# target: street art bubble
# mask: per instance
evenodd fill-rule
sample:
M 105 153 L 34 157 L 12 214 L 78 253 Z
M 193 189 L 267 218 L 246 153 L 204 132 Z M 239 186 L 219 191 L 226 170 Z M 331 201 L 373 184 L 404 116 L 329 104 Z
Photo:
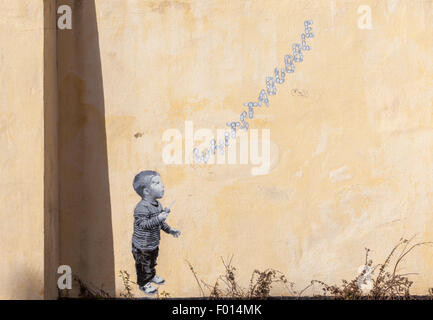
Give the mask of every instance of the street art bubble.
M 270 95 L 276 95 L 276 87 L 275 82 L 273 77 L 266 77 L 266 81 L 267 93 Z
M 258 97 L 258 101 L 245 102 L 243 105 L 248 108 L 248 112 L 244 110 L 240 115 L 239 121 L 230 121 L 225 123 L 231 130 L 231 136 L 229 132 L 224 132 L 224 142 L 220 142 L 217 146 L 215 139 L 211 140 L 210 147 L 200 155 L 199 150 L 196 148 L 193 149 L 194 155 L 199 164 L 202 160 L 205 164 L 209 159 L 211 152 L 214 156 L 217 149 L 219 150 L 221 155 L 224 155 L 224 149 L 229 146 L 230 135 L 234 140 L 236 137 L 236 130 L 239 128 L 245 131 L 249 130 L 249 123 L 245 121 L 246 118 L 253 119 L 254 117 L 254 108 L 260 107 L 264 104 L 269 108 L 269 96 L 277 95 L 277 84 L 282 85 L 285 81 L 286 73 L 295 73 L 295 63 L 303 62 L 304 56 L 302 52 L 311 50 L 311 47 L 307 43 L 307 38 L 313 38 L 314 36 L 311 25 L 313 25 L 313 20 L 306 20 L 304 23 L 304 33 L 301 34 L 301 43 L 294 43 L 292 46 L 292 55 L 288 54 L 284 56 L 284 67 L 280 69 L 277 66 L 274 70 L 274 77 L 266 77 L 266 89 L 261 89 Z
M 280 73 L 278 68 L 275 68 L 274 72 L 276 81 L 279 85 L 280 84 L 284 83 L 285 79 L 285 72 L 283 68 L 281 70 L 281 75 L 280 77 Z

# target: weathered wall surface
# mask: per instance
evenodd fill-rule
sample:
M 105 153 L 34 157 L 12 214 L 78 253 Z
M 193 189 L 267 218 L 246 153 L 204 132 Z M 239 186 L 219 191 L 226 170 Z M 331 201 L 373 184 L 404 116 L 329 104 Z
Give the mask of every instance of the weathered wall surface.
M 275 268 L 285 273 L 298 289 L 307 285 L 312 278 L 334 283 L 355 276 L 359 267 L 364 263 L 364 247 L 372 248 L 371 257 L 377 262 L 382 261 L 399 238 L 417 234 L 419 240 L 433 240 L 432 192 L 433 150 L 432 106 L 433 38 L 433 10 L 431 1 L 209 1 L 116 1 L 98 0 L 96 5 L 104 94 L 110 192 L 117 293 L 123 288 L 117 273 L 123 269 L 134 275 L 134 264 L 130 251 L 134 205 L 139 201 L 131 186 L 134 175 L 144 169 L 154 169 L 160 172 L 166 186 L 165 205 L 177 199 L 168 223 L 181 229 L 182 235 L 178 240 L 163 234 L 157 271 L 168 280 L 162 289 L 174 296 L 197 296 L 199 292 L 184 259 L 189 259 L 203 279 L 212 282 L 223 269 L 220 258 L 232 255 L 242 280 L 247 280 L 254 269 Z M 304 60 L 270 98 L 270 107 L 257 110 L 250 126 L 257 129 L 271 129 L 271 172 L 262 176 L 251 176 L 251 165 L 167 165 L 162 162 L 163 134 L 167 128 L 177 128 L 183 133 L 185 120 L 194 121 L 194 128 L 224 128 L 227 121 L 236 120 L 244 108 L 243 103 L 257 98 L 260 89 L 265 88 L 265 77 L 273 75 L 274 67 L 284 67 L 284 55 L 290 52 L 292 44 L 299 41 L 306 19 L 314 20 L 315 39 L 307 39 L 313 50 L 304 54 Z M 404 266 L 406 272 L 416 272 L 414 293 L 424 294 L 432 284 L 433 250 L 427 247 L 417 250 Z M 369 5 L 372 10 L 372 30 L 358 28 L 359 5 Z M 274 294 L 285 293 L 281 288 L 276 288 Z
M 433 145 L 432 108 L 433 1 L 371 1 L 305 0 L 231 1 L 58 0 L 56 5 L 69 4 L 73 10 L 73 29 L 58 31 L 55 50 L 52 30 L 44 32 L 43 1 L 0 1 L 0 71 L 2 82 L 0 98 L 0 136 L 2 177 L 0 207 L 1 222 L 0 298 L 42 298 L 55 292 L 53 271 L 57 263 L 70 265 L 75 276 L 117 296 L 123 288 L 118 272 L 126 269 L 136 280 L 131 248 L 133 209 L 139 200 L 132 188 L 132 178 L 142 169 L 158 170 L 166 187 L 164 206 L 176 199 L 168 223 L 183 232 L 177 240 L 163 233 L 157 270 L 168 281 L 162 289 L 173 297 L 200 295 L 185 259 L 191 262 L 202 279 L 212 283 L 224 269 L 219 258 L 233 255 L 240 279 L 246 286 L 253 269 L 274 268 L 284 272 L 299 290 L 315 278 L 330 283 L 354 277 L 364 261 L 364 247 L 372 248 L 371 257 L 380 263 L 399 239 L 416 235 L 419 241 L 433 241 L 432 199 Z M 269 97 L 271 107 L 256 109 L 254 119 L 249 120 L 251 129 L 270 129 L 270 173 L 258 176 L 250 173 L 255 164 L 195 165 L 164 163 L 162 154 L 169 144 L 162 138 L 167 129 L 179 129 L 184 157 L 193 150 L 185 151 L 185 121 L 192 121 L 195 130 L 226 128 L 226 122 L 237 120 L 245 102 L 254 101 L 275 67 L 284 68 L 284 58 L 304 30 L 304 20 L 312 19 L 315 38 L 307 40 L 312 49 L 277 88 L 277 95 Z M 433 282 L 433 253 L 431 247 L 421 247 L 405 262 L 403 272 L 414 272 L 414 293 L 425 294 Z M 372 29 L 360 29 L 358 7 L 367 4 L 372 10 Z M 43 46 L 57 55 L 57 75 Z M 58 116 L 58 139 L 43 137 L 54 132 Z M 47 194 L 59 178 L 58 193 Z M 287 294 L 279 286 L 271 294 Z M 54 106 L 58 89 L 58 115 Z M 59 223 L 59 236 L 52 230 Z M 57 258 L 57 238 L 61 253 Z M 57 222 L 57 203 L 60 214 Z
M 43 71 L 44 63 L 43 51 L 44 41 L 44 18 L 43 1 L 10 0 L 0 0 L 0 76 L 1 80 L 0 93 L 0 166 L 1 170 L 0 193 L 0 299 L 40 299 L 44 297 L 44 149 L 43 143 L 44 129 Z

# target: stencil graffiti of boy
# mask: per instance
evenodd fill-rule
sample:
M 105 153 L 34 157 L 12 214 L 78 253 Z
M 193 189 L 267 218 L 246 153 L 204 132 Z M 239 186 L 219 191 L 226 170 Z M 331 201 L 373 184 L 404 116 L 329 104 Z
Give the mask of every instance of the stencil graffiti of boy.
M 154 283 L 160 285 L 165 283 L 164 279 L 156 275 L 155 267 L 159 249 L 160 233 L 161 229 L 177 238 L 180 234 L 179 230 L 172 228 L 165 222 L 170 212 L 170 207 L 163 209 L 158 200 L 164 196 L 164 185 L 162 184 L 160 175 L 154 171 L 147 170 L 141 172 L 135 176 L 133 183 L 133 189 L 143 198 L 137 205 L 134 211 L 134 230 L 132 238 L 132 252 L 135 262 L 137 277 L 137 283 L 140 289 L 147 294 L 154 294 L 158 290 L 150 283 Z

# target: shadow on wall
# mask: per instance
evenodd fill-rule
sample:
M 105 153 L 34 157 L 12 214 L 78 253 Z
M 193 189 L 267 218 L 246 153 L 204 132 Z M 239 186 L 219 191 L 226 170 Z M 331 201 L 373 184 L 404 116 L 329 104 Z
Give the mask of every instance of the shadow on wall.
M 60 263 L 71 266 L 73 274 L 83 280 L 90 283 L 112 295 L 115 293 L 114 255 L 108 167 L 103 84 L 96 13 L 94 0 L 59 0 L 56 7 L 66 4 L 72 7 L 73 19 L 72 30 L 57 30 L 57 45 L 59 108 L 58 139 L 59 165 L 59 193 L 60 219 L 59 223 L 60 253 Z
M 59 227 L 58 223 L 59 215 L 58 200 L 59 196 L 58 191 L 58 165 L 57 132 L 58 128 L 57 123 L 58 112 L 57 104 L 58 100 L 57 89 L 56 40 L 56 0 L 43 0 L 44 12 L 44 119 L 44 299 L 56 299 L 58 295 L 57 284 L 57 269 L 59 265 L 58 231 Z

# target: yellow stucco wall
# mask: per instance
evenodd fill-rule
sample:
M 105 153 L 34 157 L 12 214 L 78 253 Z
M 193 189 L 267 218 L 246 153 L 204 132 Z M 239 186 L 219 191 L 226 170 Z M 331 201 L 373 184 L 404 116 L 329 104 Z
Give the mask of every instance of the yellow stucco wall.
M 433 1 L 399 0 L 309 0 L 223 1 L 59 0 L 56 5 L 69 4 L 73 10 L 73 29 L 57 31 L 56 48 L 49 42 L 57 58 L 57 84 L 44 50 L 43 1 L 0 1 L 1 47 L 0 73 L 3 80 L 0 109 L 0 138 L 2 171 L 0 213 L 2 219 L 0 236 L 1 250 L 0 298 L 43 298 L 52 294 L 57 263 L 71 265 L 74 275 L 117 296 L 124 289 L 118 272 L 126 269 L 136 281 L 131 246 L 134 207 L 139 200 L 131 186 L 134 175 L 144 169 L 158 170 L 166 187 L 164 206 L 176 200 L 167 222 L 183 232 L 177 240 L 163 233 L 157 270 L 168 282 L 160 289 L 174 297 L 199 296 L 199 290 L 185 260 L 190 261 L 202 279 L 212 283 L 223 270 L 220 258 L 232 256 L 242 284 L 246 285 L 253 269 L 275 268 L 283 272 L 301 290 L 314 278 L 330 283 L 355 277 L 364 260 L 364 247 L 368 247 L 375 262 L 381 262 L 400 238 L 417 235 L 417 241 L 432 241 L 433 161 L 432 99 Z M 312 20 L 315 37 L 307 40 L 312 48 L 270 98 L 270 107 L 257 109 L 250 129 L 270 130 L 271 169 L 267 175 L 251 175 L 252 164 L 211 165 L 165 164 L 162 155 L 167 144 L 162 138 L 167 129 L 179 129 L 184 140 L 185 121 L 192 121 L 195 129 L 223 129 L 245 109 L 242 103 L 255 100 L 276 66 L 282 68 L 293 43 L 299 42 L 305 20 Z M 415 272 L 413 294 L 425 294 L 433 283 L 433 248 L 421 246 L 407 259 L 401 272 Z M 358 8 L 363 5 L 371 6 L 372 29 L 360 29 Z M 43 139 L 43 132 L 53 132 L 58 117 L 58 139 Z M 58 109 L 52 107 L 56 98 L 48 89 L 58 92 Z M 271 294 L 288 294 L 278 285 Z M 57 233 L 44 234 L 59 222 Z M 56 185 L 58 171 L 58 193 L 47 195 Z M 44 180 L 44 166 L 52 175 Z M 316 287 L 305 294 L 320 293 Z
M 0 0 L 0 73 L 1 77 L 0 96 L 0 162 L 1 174 L 0 189 L 0 299 L 40 299 L 44 297 L 44 148 L 43 142 L 44 130 L 44 103 L 43 99 L 44 77 L 44 14 L 42 1 L 11 0 Z
M 130 250 L 133 208 L 139 199 L 131 187 L 133 176 L 142 169 L 154 169 L 160 172 L 166 186 L 165 205 L 177 199 L 168 222 L 184 232 L 178 240 L 164 234 L 161 242 L 158 272 L 168 280 L 162 289 L 174 296 L 196 296 L 200 293 L 184 260 L 189 259 L 204 280 L 212 281 L 224 270 L 219 258 L 232 255 L 241 279 L 246 281 L 254 269 L 274 268 L 283 271 L 299 290 L 313 279 L 335 282 L 355 276 L 364 259 L 364 247 L 372 248 L 371 257 L 377 262 L 381 261 L 400 238 L 418 234 L 418 240 L 432 240 L 432 149 L 432 91 L 433 18 L 433 1 L 305 1 L 136 1 L 98 0 L 96 6 L 103 82 L 112 222 L 117 292 L 123 288 L 117 273 L 123 269 L 134 275 L 134 266 Z M 227 121 L 236 120 L 245 102 L 256 98 L 275 68 L 284 66 L 284 55 L 290 52 L 292 43 L 299 42 L 304 20 L 313 19 L 315 38 L 309 40 L 312 50 L 304 54 L 304 60 L 278 89 L 277 95 L 270 98 L 270 107 L 259 109 L 250 126 L 257 129 L 271 129 L 271 172 L 262 176 L 251 176 L 249 165 L 164 165 L 162 158 L 162 135 L 167 128 L 178 128 L 183 134 L 184 120 L 192 120 L 196 128 L 224 128 Z M 427 247 L 417 250 L 404 266 L 407 272 L 417 272 L 413 293 L 424 294 L 432 284 L 433 250 Z M 372 9 L 372 30 L 358 29 L 359 5 L 369 5 Z M 293 93 L 303 91 L 306 97 Z M 280 288 L 274 294 L 284 293 Z

